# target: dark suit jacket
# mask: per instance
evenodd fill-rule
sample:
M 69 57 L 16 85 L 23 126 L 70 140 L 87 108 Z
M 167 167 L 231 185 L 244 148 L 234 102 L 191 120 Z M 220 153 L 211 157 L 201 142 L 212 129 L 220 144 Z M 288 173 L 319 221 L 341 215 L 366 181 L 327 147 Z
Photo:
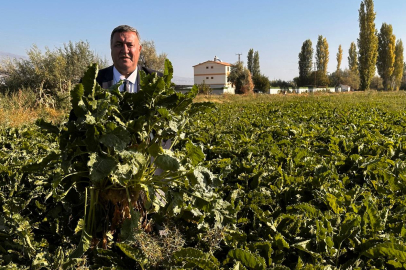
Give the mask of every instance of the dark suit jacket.
M 96 81 L 100 84 L 102 88 L 107 89 L 113 85 L 113 64 L 112 66 L 99 70 L 98 77 L 97 75 Z M 137 93 L 140 89 L 140 79 L 139 71 L 142 70 L 147 74 L 157 73 L 158 76 L 162 77 L 163 75 L 162 73 L 145 67 L 138 66 L 138 72 L 136 82 L 137 80 Z
M 99 70 L 96 80 L 103 89 L 107 89 L 113 85 L 113 77 L 114 79 L 113 70 L 113 65 L 106 68 Z M 139 71 L 142 70 L 147 74 L 157 73 L 158 76 L 162 77 L 163 75 L 162 73 L 145 67 L 138 66 L 137 83 L 137 93 L 140 89 L 140 79 Z M 77 119 L 77 118 L 74 113 L 73 109 L 71 109 L 69 117 L 69 121 L 73 121 Z M 80 82 L 82 81 L 81 79 Z

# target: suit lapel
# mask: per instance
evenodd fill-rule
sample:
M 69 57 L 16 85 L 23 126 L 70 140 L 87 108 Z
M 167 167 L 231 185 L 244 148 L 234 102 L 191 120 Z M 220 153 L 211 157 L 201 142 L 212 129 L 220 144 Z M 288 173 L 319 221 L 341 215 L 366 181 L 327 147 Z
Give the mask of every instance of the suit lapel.
M 113 84 L 113 66 L 108 67 L 108 68 L 100 70 L 96 79 L 96 80 L 102 87 L 102 88 L 106 89 L 110 88 Z

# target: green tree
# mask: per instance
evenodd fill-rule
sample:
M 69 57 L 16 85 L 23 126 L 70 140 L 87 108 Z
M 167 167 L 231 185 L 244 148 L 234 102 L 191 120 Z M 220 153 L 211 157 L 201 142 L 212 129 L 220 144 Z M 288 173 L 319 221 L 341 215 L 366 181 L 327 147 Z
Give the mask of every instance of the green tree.
M 251 48 L 248 53 L 247 58 L 247 66 L 248 70 L 252 73 L 253 69 L 254 57 L 254 50 Z
M 154 41 L 144 41 L 141 43 L 142 47 L 138 63 L 143 66 L 149 68 L 162 72 L 163 72 L 164 68 L 165 60 L 167 58 L 167 54 L 165 53 L 157 54 Z
M 335 82 L 335 86 L 336 85 L 340 83 L 341 83 L 341 69 L 342 55 L 343 51 L 341 45 L 340 43 L 338 50 L 338 52 L 336 56 L 337 62 L 337 67 L 336 72 L 333 73 L 332 76 L 329 76 L 333 79 L 330 79 L 330 83 L 331 83 Z
M 329 50 L 327 40 L 321 35 L 319 35 L 318 40 L 316 47 L 316 62 L 317 70 L 322 72 L 322 74 L 327 74 L 327 67 L 329 60 Z
M 309 84 L 309 78 L 311 74 L 313 62 L 313 52 L 312 43 L 310 39 L 309 39 L 305 41 L 304 41 L 302 45 L 301 50 L 299 54 L 299 73 L 298 86 L 303 86 Z
M 403 43 L 401 39 L 400 39 L 396 42 L 395 51 L 395 56 L 394 71 L 392 75 L 392 80 L 393 82 L 392 89 L 397 90 L 399 90 L 402 81 L 404 69 L 404 60 L 403 51 L 404 53 Z
M 316 70 L 318 71 L 313 71 L 310 76 L 310 80 L 316 87 L 319 86 L 326 87 L 330 85 L 330 80 L 328 75 L 321 70 Z
M 370 88 L 375 90 L 379 90 L 383 89 L 384 85 L 383 87 L 383 82 L 382 78 L 378 76 L 375 76 L 371 79 Z
M 357 74 L 358 74 L 358 66 L 357 49 L 356 45 L 353 41 L 350 46 L 348 60 L 349 70 L 354 73 Z
M 377 32 L 374 21 L 375 21 L 376 14 L 374 11 L 374 5 L 373 0 L 363 0 L 360 5 L 359 14 L 359 23 L 360 29 L 358 41 L 359 56 L 358 59 L 359 65 L 360 87 L 361 90 L 365 90 L 369 89 L 371 81 L 375 74 L 378 51 L 378 41 Z
M 381 77 L 383 81 L 384 90 L 387 90 L 391 88 L 391 82 L 392 74 L 394 70 L 395 56 L 396 38 L 393 32 L 392 25 L 383 23 L 381 27 L 380 31 L 378 35 L 378 50 L 377 65 L 378 73 Z
M 230 75 L 229 73 L 228 81 L 232 83 L 235 88 L 236 95 L 237 94 L 243 94 L 248 93 L 253 91 L 254 86 L 252 81 L 251 74 L 249 70 L 243 66 L 243 62 L 236 62 L 231 68 Z
M 337 58 L 337 71 L 339 71 L 341 67 L 342 57 L 343 50 L 342 49 L 341 44 L 340 44 L 338 49 Z
M 268 77 L 264 75 L 259 74 L 257 75 L 253 75 L 253 78 L 254 88 L 263 92 L 268 92 L 268 91 L 270 88 L 270 81 Z
M 255 51 L 254 56 L 253 62 L 252 71 L 250 69 L 250 71 L 253 77 L 254 76 L 260 75 L 260 68 L 259 59 L 259 55 L 258 51 Z
M 351 86 L 351 89 L 359 89 L 360 80 L 358 75 L 356 71 L 353 71 L 349 69 L 345 69 L 345 70 L 341 72 L 340 77 L 340 83 L 342 84 Z

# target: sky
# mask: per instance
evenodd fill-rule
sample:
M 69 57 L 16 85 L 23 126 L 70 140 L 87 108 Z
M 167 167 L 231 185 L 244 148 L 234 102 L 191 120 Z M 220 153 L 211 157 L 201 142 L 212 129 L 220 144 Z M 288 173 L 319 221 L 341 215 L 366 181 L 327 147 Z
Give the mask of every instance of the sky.
M 58 0 L 0 0 L 0 52 L 24 56 L 34 44 L 44 51 L 46 46 L 52 50 L 58 48 L 69 42 L 88 41 L 91 49 L 101 57 L 111 62 L 109 42 L 111 32 L 116 26 L 124 24 L 131 25 L 139 31 L 142 40 L 153 40 L 158 53 L 165 52 L 173 65 L 175 77 L 193 78 L 193 66 L 208 60 L 213 60 L 215 56 L 228 63 L 238 62 L 238 54 L 242 54 L 240 59 L 246 63 L 248 52 L 251 48 L 258 52 L 260 60 L 260 71 L 271 80 L 279 79 L 289 81 L 298 75 L 298 55 L 304 41 L 308 39 L 312 41 L 314 51 L 319 34 L 325 37 L 329 45 L 330 59 L 327 72 L 334 72 L 337 65 L 336 55 L 340 44 L 343 50 L 342 68 L 348 67 L 348 52 L 351 42 L 356 42 L 359 35 L 358 12 L 361 0 L 255 0 L 248 1 L 232 0 L 212 0 L 196 1 L 192 0 L 152 1 Z M 391 24 L 396 38 L 406 42 L 406 0 L 375 0 L 376 28 L 379 30 L 383 22 Z

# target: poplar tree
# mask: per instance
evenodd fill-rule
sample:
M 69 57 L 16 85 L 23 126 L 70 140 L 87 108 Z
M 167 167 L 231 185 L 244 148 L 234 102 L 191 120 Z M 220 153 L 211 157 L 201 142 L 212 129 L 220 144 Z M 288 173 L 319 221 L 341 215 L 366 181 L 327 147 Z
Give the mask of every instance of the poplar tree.
M 322 72 L 321 73 L 325 75 L 326 75 L 327 71 L 327 67 L 329 60 L 329 50 L 327 40 L 321 35 L 319 35 L 318 40 L 316 47 L 316 60 L 317 70 Z
M 349 70 L 355 74 L 358 74 L 358 65 L 357 50 L 356 45 L 353 41 L 350 46 L 348 60 Z
M 376 64 L 378 52 L 378 41 L 377 32 L 374 21 L 375 21 L 376 14 L 374 11 L 374 5 L 373 0 L 363 0 L 360 5 L 359 14 L 359 21 L 360 31 L 358 40 L 359 55 L 358 59 L 359 65 L 360 87 L 361 90 L 369 89 L 371 81 L 375 74 L 376 68 Z
M 247 58 L 247 67 L 248 69 L 251 73 L 252 75 L 253 68 L 254 54 L 254 50 L 251 48 L 248 53 Z
M 393 33 L 392 25 L 383 23 L 381 27 L 380 31 L 378 35 L 378 50 L 377 65 L 378 73 L 383 81 L 383 85 L 385 90 L 391 89 L 391 80 L 392 74 L 394 70 L 395 54 L 396 38 Z
M 337 57 L 337 71 L 338 73 L 341 67 L 342 57 L 342 55 L 343 51 L 340 43 L 338 50 Z
M 298 61 L 299 67 L 299 82 L 300 86 L 306 85 L 308 82 L 309 77 L 311 73 L 313 62 L 312 63 L 313 55 L 312 41 L 309 39 L 305 41 L 304 41 L 301 48 L 301 52 L 299 54 L 299 63 Z
M 260 75 L 260 68 L 259 59 L 259 55 L 258 51 L 255 51 L 254 56 L 253 62 L 252 71 L 250 71 L 253 77 L 254 76 Z
M 393 89 L 398 91 L 401 84 L 402 79 L 404 70 L 404 60 L 403 51 L 404 53 L 403 43 L 401 39 L 396 42 L 395 52 L 395 56 L 394 71 L 392 75 Z

